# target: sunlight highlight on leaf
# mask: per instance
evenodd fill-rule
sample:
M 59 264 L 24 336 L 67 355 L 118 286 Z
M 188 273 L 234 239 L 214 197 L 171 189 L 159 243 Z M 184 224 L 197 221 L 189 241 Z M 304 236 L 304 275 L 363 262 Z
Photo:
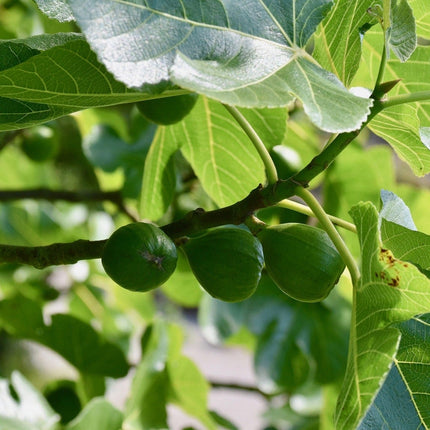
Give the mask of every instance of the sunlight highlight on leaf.
M 175 137 L 175 126 L 159 126 L 145 161 L 141 196 L 140 197 L 139 211 L 142 217 L 154 221 L 158 220 L 166 211 L 173 197 L 176 185 L 176 179 L 173 158 L 174 153 L 178 150 L 179 146 Z
M 374 3 L 374 0 L 338 0 L 330 13 L 319 28 L 315 36 L 315 41 L 314 56 L 320 63 L 325 68 L 335 73 L 346 86 L 349 86 L 358 68 L 361 57 L 361 38 L 368 25 L 374 21 L 374 17 L 367 13 L 368 8 Z
M 403 160 L 411 167 L 416 175 L 422 176 L 430 172 L 430 151 L 423 141 L 420 130 L 424 126 L 430 125 L 430 104 L 423 102 L 393 107 L 383 111 L 372 120 L 369 125 L 370 129 L 389 143 L 399 156 Z M 430 46 L 419 46 L 406 63 L 402 63 L 397 59 L 393 58 L 388 61 L 385 72 L 384 81 L 401 80 L 387 96 L 387 97 L 419 91 L 426 91 L 430 89 Z M 381 58 L 381 48 L 383 40 L 382 32 L 374 30 L 367 33 L 363 41 L 363 60 L 353 83 L 356 86 L 370 87 L 375 80 L 377 75 Z
M 190 163 L 208 195 L 220 206 L 231 204 L 245 197 L 254 188 L 265 181 L 264 165 L 249 139 L 223 106 L 214 101 L 201 97 L 192 111 L 181 123 L 174 126 L 175 139 L 180 146 L 182 152 Z
M 189 90 L 205 95 L 225 103 L 245 107 L 271 107 L 286 106 L 295 96 L 303 102 L 306 112 L 317 126 L 329 132 L 350 131 L 358 128 L 368 115 L 371 101 L 354 96 L 336 78 L 319 67 L 303 48 L 332 5 L 332 0 L 315 0 L 304 2 L 289 0 L 281 3 L 264 0 L 248 0 L 244 3 L 221 0 L 210 2 L 195 1 L 175 5 L 145 2 L 141 0 L 126 2 L 99 0 L 89 3 L 83 0 L 69 0 L 70 5 L 77 21 L 99 59 L 116 78 L 131 88 L 139 88 L 146 84 L 156 84 L 169 81 Z M 334 116 L 330 116 L 331 102 L 335 98 L 341 112 Z

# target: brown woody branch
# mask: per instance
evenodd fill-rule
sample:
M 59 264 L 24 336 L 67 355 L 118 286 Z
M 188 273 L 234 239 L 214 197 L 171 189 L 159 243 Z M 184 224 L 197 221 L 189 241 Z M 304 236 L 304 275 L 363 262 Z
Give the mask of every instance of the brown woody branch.
M 355 139 L 367 123 L 384 108 L 381 102 L 376 100 L 368 118 L 359 130 L 340 134 L 329 144 L 306 166 L 300 172 L 285 180 L 280 180 L 274 184 L 266 187 L 259 186 L 244 199 L 232 205 L 222 208 L 207 212 L 202 209 L 197 209 L 187 214 L 182 219 L 161 227 L 173 240 L 202 230 L 227 224 L 241 224 L 258 209 L 274 205 L 281 201 L 294 195 L 297 186 L 307 187 L 310 181 L 325 170 L 350 142 Z M 28 247 L 0 245 L 0 262 L 11 262 L 30 265 L 39 268 L 60 264 L 70 264 L 80 260 L 97 258 L 101 257 L 105 241 L 99 241 L 95 242 L 79 240 L 71 243 L 59 243 L 46 246 Z M 105 200 L 107 193 L 89 192 L 79 194 L 80 200 L 70 200 L 75 198 L 74 193 L 55 191 L 57 198 L 61 197 L 65 200 L 72 201 L 82 201 L 85 197 L 90 201 Z M 111 197 L 114 203 L 118 197 L 117 192 L 112 192 Z M 45 197 L 54 197 L 54 193 L 45 191 Z M 37 191 L 39 196 L 43 195 L 43 188 Z M 27 194 L 26 198 L 31 198 L 31 195 Z M 3 194 L 4 200 L 8 194 Z M 15 197 L 19 194 L 15 191 Z M 2 196 L 0 192 L 0 201 Z

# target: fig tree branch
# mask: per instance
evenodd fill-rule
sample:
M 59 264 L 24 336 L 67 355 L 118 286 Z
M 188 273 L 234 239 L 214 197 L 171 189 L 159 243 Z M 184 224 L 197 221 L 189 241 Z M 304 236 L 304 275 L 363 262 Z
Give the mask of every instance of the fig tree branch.
M 34 188 L 36 189 L 10 190 L 0 190 L 0 201 L 3 202 L 20 200 L 25 199 L 40 200 L 44 200 L 52 202 L 60 200 L 70 202 L 98 202 L 109 201 L 116 205 L 120 211 L 124 213 L 133 221 L 137 221 L 137 219 L 126 207 L 120 190 L 108 191 L 86 190 L 76 191 L 58 190 L 54 190 L 46 188 Z
M 5 263 L 13 263 L 30 265 L 38 269 L 42 269 L 52 265 L 73 264 L 81 260 L 100 258 L 104 246 L 105 240 L 96 241 L 78 240 L 77 241 L 68 243 L 56 243 L 45 246 L 37 246 L 33 247 L 27 246 L 0 245 L 0 262 Z
M 270 395 L 265 393 L 256 387 L 254 386 L 247 385 L 235 383 L 228 383 L 213 381 L 209 381 L 212 388 L 215 389 L 226 389 L 244 391 L 261 395 L 267 399 L 273 396 Z
M 374 100 L 374 104 L 366 121 L 362 124 L 361 128 L 354 131 L 340 134 L 334 139 L 300 171 L 286 180 L 279 180 L 275 183 L 264 187 L 260 185 L 241 201 L 226 207 L 207 212 L 202 209 L 197 209 L 187 214 L 179 220 L 161 227 L 164 232 L 174 240 L 202 230 L 228 224 L 241 224 L 258 209 L 272 206 L 294 195 L 298 185 L 306 188 L 311 180 L 324 171 L 339 154 L 357 137 L 360 132 L 384 106 L 381 102 Z M 33 247 L 27 247 L 7 245 L 0 245 L 0 262 L 25 264 L 40 268 L 52 265 L 71 264 L 79 260 L 99 258 L 101 257 L 105 240 L 94 242 L 82 240 L 70 243 L 59 243 L 45 246 Z

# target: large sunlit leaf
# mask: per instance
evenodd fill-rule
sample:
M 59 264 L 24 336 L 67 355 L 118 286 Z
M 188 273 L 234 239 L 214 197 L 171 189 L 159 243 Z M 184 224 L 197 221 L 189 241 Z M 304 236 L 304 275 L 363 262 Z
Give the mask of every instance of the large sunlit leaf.
M 44 35 L 21 40 L 0 41 L 0 130 L 8 130 L 17 129 L 44 122 L 85 108 L 132 102 L 150 97 L 150 92 L 140 92 L 126 88 L 124 84 L 117 82 L 96 57 L 80 34 L 71 34 Z
M 274 146 L 281 144 L 286 135 L 287 129 L 288 112 L 287 108 L 264 108 L 260 109 L 256 108 L 251 109 L 241 108 L 240 111 L 252 126 L 268 149 L 272 148 Z
M 372 430 L 377 428 L 398 429 L 411 429 L 424 430 L 430 427 L 430 400 L 428 395 L 430 388 L 430 379 L 428 373 L 428 368 L 430 364 L 430 351 L 428 347 L 428 342 L 430 338 L 430 314 L 425 314 L 397 325 L 402 335 L 399 349 L 391 369 L 385 381 L 374 402 L 360 425 L 359 430 Z
M 140 209 L 142 217 L 157 221 L 167 210 L 175 191 L 176 181 L 173 159 L 175 152 L 180 148 L 190 163 L 210 197 L 219 205 L 231 204 L 245 196 L 260 183 L 265 181 L 263 164 L 249 139 L 225 108 L 216 102 L 201 97 L 192 111 L 182 122 L 169 126 L 159 126 L 145 163 Z M 284 107 L 274 109 L 240 109 L 242 113 L 267 146 L 269 148 L 281 142 L 286 131 L 287 111 Z
M 367 203 L 360 203 L 352 208 L 351 214 L 357 227 L 362 253 L 362 267 L 360 283 L 354 293 L 353 312 L 351 323 L 351 336 L 347 370 L 337 406 L 336 417 L 336 429 L 349 429 L 356 428 L 375 398 L 390 369 L 398 348 L 400 337 L 400 331 L 392 325 L 407 320 L 414 316 L 430 310 L 430 281 L 413 265 L 398 259 L 380 243 L 378 225 L 378 214 L 374 205 Z
M 430 88 L 430 62 L 428 61 L 430 54 L 430 46 L 418 46 L 407 62 L 402 63 L 397 59 L 393 57 L 387 63 L 384 76 L 384 81 L 390 81 L 399 80 L 398 84 L 387 94 L 388 98 L 399 94 L 408 94 L 420 91 L 428 91 Z M 370 88 L 375 80 L 378 73 L 381 57 L 383 38 L 382 32 L 375 27 L 371 30 L 367 32 L 363 40 L 363 60 L 360 64 L 360 68 L 353 82 L 353 86 L 358 86 Z M 421 102 L 416 104 L 418 108 L 418 116 L 422 126 L 430 126 L 430 102 Z
M 233 118 L 222 105 L 201 96 L 192 112 L 180 123 L 173 127 L 174 136 L 180 147 L 182 152 L 190 163 L 208 195 L 220 206 L 224 206 L 234 203 L 243 198 L 260 183 L 265 183 L 264 166 L 256 150 L 247 136 Z
M 165 213 L 173 198 L 176 187 L 176 176 L 173 156 L 180 146 L 175 136 L 175 126 L 159 126 L 157 130 L 145 161 L 142 188 L 140 199 L 140 213 L 142 217 L 155 221 L 159 219 Z
M 374 17 L 366 12 L 375 0 L 338 0 L 331 12 L 323 22 L 315 36 L 315 47 L 313 55 L 320 63 L 325 68 L 335 73 L 344 84 L 349 86 L 359 66 L 361 55 L 361 34 L 369 23 L 374 21 Z
M 410 230 L 410 229 L 392 222 L 383 219 L 381 223 L 381 235 L 384 245 L 392 251 L 396 258 L 409 262 L 426 271 L 430 270 L 430 236 L 418 231 Z
M 71 10 L 66 0 L 35 0 L 41 10 L 48 16 L 53 19 L 56 19 L 61 22 L 66 21 L 72 21 L 74 18 Z
M 429 11 L 427 0 L 409 0 L 409 3 L 413 10 L 415 17 L 416 21 L 416 25 L 417 35 L 423 38 L 430 39 L 430 9 Z
M 9 386 L 9 381 L 5 379 L 0 379 L 0 428 L 11 430 L 54 430 L 58 428 L 57 426 L 60 418 L 52 409 L 43 395 L 24 378 L 19 372 L 15 371 L 11 376 Z M 14 389 L 14 394 L 11 393 L 10 387 Z
M 46 346 L 59 354 L 83 373 L 116 377 L 125 376 L 129 367 L 120 348 L 102 338 L 89 324 L 67 314 L 56 314 L 51 316 L 51 324 L 45 325 L 39 304 L 22 296 L 0 301 L 0 325 L 11 335 L 17 338 L 32 340 Z
M 376 116 L 371 122 L 369 126 L 374 133 L 389 142 L 401 159 L 407 162 L 417 176 L 422 176 L 430 172 L 430 149 L 423 143 L 419 132 L 420 124 L 417 113 L 417 106 L 406 104 L 404 105 L 396 106 L 385 110 Z
M 348 87 L 358 69 L 362 56 L 362 37 L 372 25 L 380 26 L 379 19 L 383 20 L 382 3 L 380 9 L 374 0 L 338 0 L 328 17 L 324 20 L 317 33 L 315 39 L 314 57 L 319 61 L 322 66 L 336 74 Z M 386 15 L 390 21 L 387 31 L 387 44 L 402 61 L 406 61 L 410 57 L 416 46 L 415 21 L 410 8 L 406 0 L 390 0 L 390 9 Z M 370 88 L 375 81 L 367 83 Z M 375 16 L 379 13 L 380 17 Z
M 396 106 L 385 110 L 374 118 L 369 124 L 369 128 L 388 142 L 402 159 L 408 163 L 415 173 L 420 176 L 430 172 L 430 152 L 422 133 L 422 127 L 430 125 L 430 104 L 425 102 L 408 105 Z M 392 58 L 387 63 L 384 80 L 389 81 L 399 80 L 398 84 L 389 92 L 388 97 L 420 91 L 426 91 L 430 89 L 430 48 L 426 46 L 419 46 L 406 63 L 401 63 L 398 59 Z M 374 82 L 378 73 L 383 37 L 381 32 L 373 29 L 366 34 L 363 43 L 363 61 L 354 81 L 354 85 L 368 87 Z
M 353 96 L 335 77 L 319 67 L 303 48 L 332 4 L 331 0 L 325 0 L 272 2 L 265 0 L 249 0 L 245 2 L 233 2 L 222 0 L 211 2 L 164 3 L 139 0 L 127 2 L 100 0 L 89 2 L 82 0 L 69 0 L 69 4 L 78 23 L 99 59 L 116 78 L 130 87 L 139 88 L 143 85 L 170 81 L 182 87 L 224 102 L 244 107 L 271 107 L 287 105 L 295 95 L 301 100 L 306 112 L 317 126 L 328 131 L 344 131 L 357 129 L 369 113 L 371 101 Z M 336 100 L 338 110 L 336 115 L 332 115 L 331 100 Z

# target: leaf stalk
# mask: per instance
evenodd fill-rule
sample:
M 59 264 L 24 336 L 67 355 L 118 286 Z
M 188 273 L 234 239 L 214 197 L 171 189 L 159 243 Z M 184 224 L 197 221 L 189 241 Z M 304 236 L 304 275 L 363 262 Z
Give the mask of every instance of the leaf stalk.
M 345 263 L 350 273 L 351 279 L 353 286 L 357 286 L 360 276 L 360 272 L 353 256 L 340 235 L 334 226 L 329 217 L 319 202 L 310 191 L 302 187 L 297 187 L 296 191 L 296 195 L 302 198 L 311 209 L 323 228 L 327 233 L 341 256 Z
M 278 181 L 278 177 L 276 168 L 272 159 L 264 143 L 253 127 L 236 107 L 224 104 L 224 106 L 237 122 L 250 139 L 257 151 L 260 157 L 263 162 L 265 167 L 268 184 L 273 184 Z
M 394 96 L 386 100 L 381 102 L 382 104 L 382 108 L 384 109 L 395 106 L 407 103 L 422 102 L 430 102 L 430 91 L 421 91 L 416 93 L 397 95 L 399 96 Z
M 276 206 L 284 208 L 309 216 L 316 217 L 316 215 L 311 208 L 298 202 L 292 201 L 294 200 L 285 199 L 280 202 Z M 332 223 L 336 225 L 357 234 L 357 230 L 355 225 L 341 218 L 332 215 L 326 214 Z

